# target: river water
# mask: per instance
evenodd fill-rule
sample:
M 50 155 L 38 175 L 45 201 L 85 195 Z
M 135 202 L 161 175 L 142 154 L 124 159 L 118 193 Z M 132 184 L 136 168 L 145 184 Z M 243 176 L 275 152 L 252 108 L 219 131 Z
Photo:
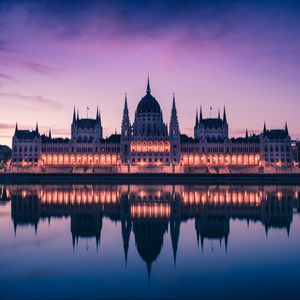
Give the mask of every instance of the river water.
M 43 299 L 155 298 L 159 299 L 186 298 L 223 299 L 227 298 L 248 299 L 259 298 L 286 299 L 299 298 L 300 260 L 300 186 L 214 185 L 76 185 L 66 183 L 58 185 L 0 185 L 0 299 Z

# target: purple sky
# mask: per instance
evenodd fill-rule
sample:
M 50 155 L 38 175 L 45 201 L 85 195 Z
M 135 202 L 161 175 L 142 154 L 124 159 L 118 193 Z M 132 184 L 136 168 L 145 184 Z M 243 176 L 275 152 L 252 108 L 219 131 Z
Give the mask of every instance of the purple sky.
M 152 93 L 159 102 L 163 110 L 165 122 L 169 122 L 173 91 L 176 96 L 181 132 L 192 135 L 196 109 L 202 104 L 204 116 L 209 116 L 209 106 L 213 107 L 212 115 L 217 115 L 217 109 L 226 105 L 231 137 L 243 135 L 247 127 L 250 133 L 261 132 L 264 120 L 270 128 L 282 128 L 287 120 L 292 138 L 300 138 L 299 108 L 300 104 L 300 4 L 295 1 L 240 1 L 78 1 L 19 1 L 0 1 L 0 144 L 10 145 L 16 121 L 21 129 L 32 129 L 38 120 L 41 133 L 52 129 L 53 136 L 69 136 L 74 104 L 80 111 L 81 116 L 86 116 L 86 106 L 90 107 L 89 116 L 95 116 L 97 104 L 101 111 L 105 136 L 120 130 L 125 91 L 128 95 L 131 122 L 138 102 L 145 93 L 147 74 L 149 70 Z

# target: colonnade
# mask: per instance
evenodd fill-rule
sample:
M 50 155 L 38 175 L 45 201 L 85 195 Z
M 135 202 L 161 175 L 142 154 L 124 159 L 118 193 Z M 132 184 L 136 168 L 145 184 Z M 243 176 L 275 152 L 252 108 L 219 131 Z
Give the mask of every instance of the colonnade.
M 116 154 L 42 154 L 41 157 L 42 164 L 47 165 L 117 165 L 118 161 L 118 155 Z
M 237 154 L 239 155 L 231 154 L 183 154 L 182 157 L 182 161 L 183 165 L 189 165 L 187 166 L 198 165 L 217 165 L 221 166 L 232 165 L 259 165 L 260 159 L 260 155 L 258 154 Z

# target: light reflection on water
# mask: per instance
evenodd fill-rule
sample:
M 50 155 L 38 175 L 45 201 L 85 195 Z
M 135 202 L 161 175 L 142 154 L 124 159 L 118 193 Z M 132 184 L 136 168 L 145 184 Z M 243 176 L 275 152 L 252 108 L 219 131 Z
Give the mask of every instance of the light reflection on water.
M 298 298 L 298 284 L 300 277 L 300 186 L 255 186 L 147 185 L 66 185 L 16 185 L 0 186 L 1 199 L 0 212 L 0 298 L 72 298 L 254 298 Z

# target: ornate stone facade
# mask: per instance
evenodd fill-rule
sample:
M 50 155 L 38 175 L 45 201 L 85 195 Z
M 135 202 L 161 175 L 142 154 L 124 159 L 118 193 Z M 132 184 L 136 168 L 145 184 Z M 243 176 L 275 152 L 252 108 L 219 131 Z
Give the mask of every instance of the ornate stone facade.
M 89 118 L 80 118 L 79 112 L 74 109 L 71 127 L 71 138 L 53 138 L 50 130 L 49 135 L 40 135 L 37 124 L 35 130 L 19 130 L 17 124 L 12 142 L 13 146 L 11 162 L 11 171 L 16 171 L 29 169 L 44 172 L 72 172 L 77 173 L 96 172 L 154 172 L 179 173 L 184 172 L 217 173 L 264 172 L 266 167 L 283 169 L 292 167 L 293 161 L 291 147 L 291 141 L 286 124 L 284 129 L 267 130 L 265 125 L 261 134 L 249 136 L 247 130 L 244 138 L 229 138 L 227 117 L 225 107 L 221 119 L 220 110 L 217 118 L 204 118 L 201 106 L 199 116 L 197 112 L 194 129 L 194 137 L 181 134 L 176 107 L 175 95 L 173 94 L 170 122 L 168 127 L 163 118 L 163 113 L 158 102 L 152 95 L 148 78 L 146 94 L 140 101 L 135 112 L 133 125 L 131 125 L 126 94 L 121 125 L 121 134 L 114 134 L 107 138 L 103 138 L 103 131 L 100 114 L 98 107 L 95 119 Z

